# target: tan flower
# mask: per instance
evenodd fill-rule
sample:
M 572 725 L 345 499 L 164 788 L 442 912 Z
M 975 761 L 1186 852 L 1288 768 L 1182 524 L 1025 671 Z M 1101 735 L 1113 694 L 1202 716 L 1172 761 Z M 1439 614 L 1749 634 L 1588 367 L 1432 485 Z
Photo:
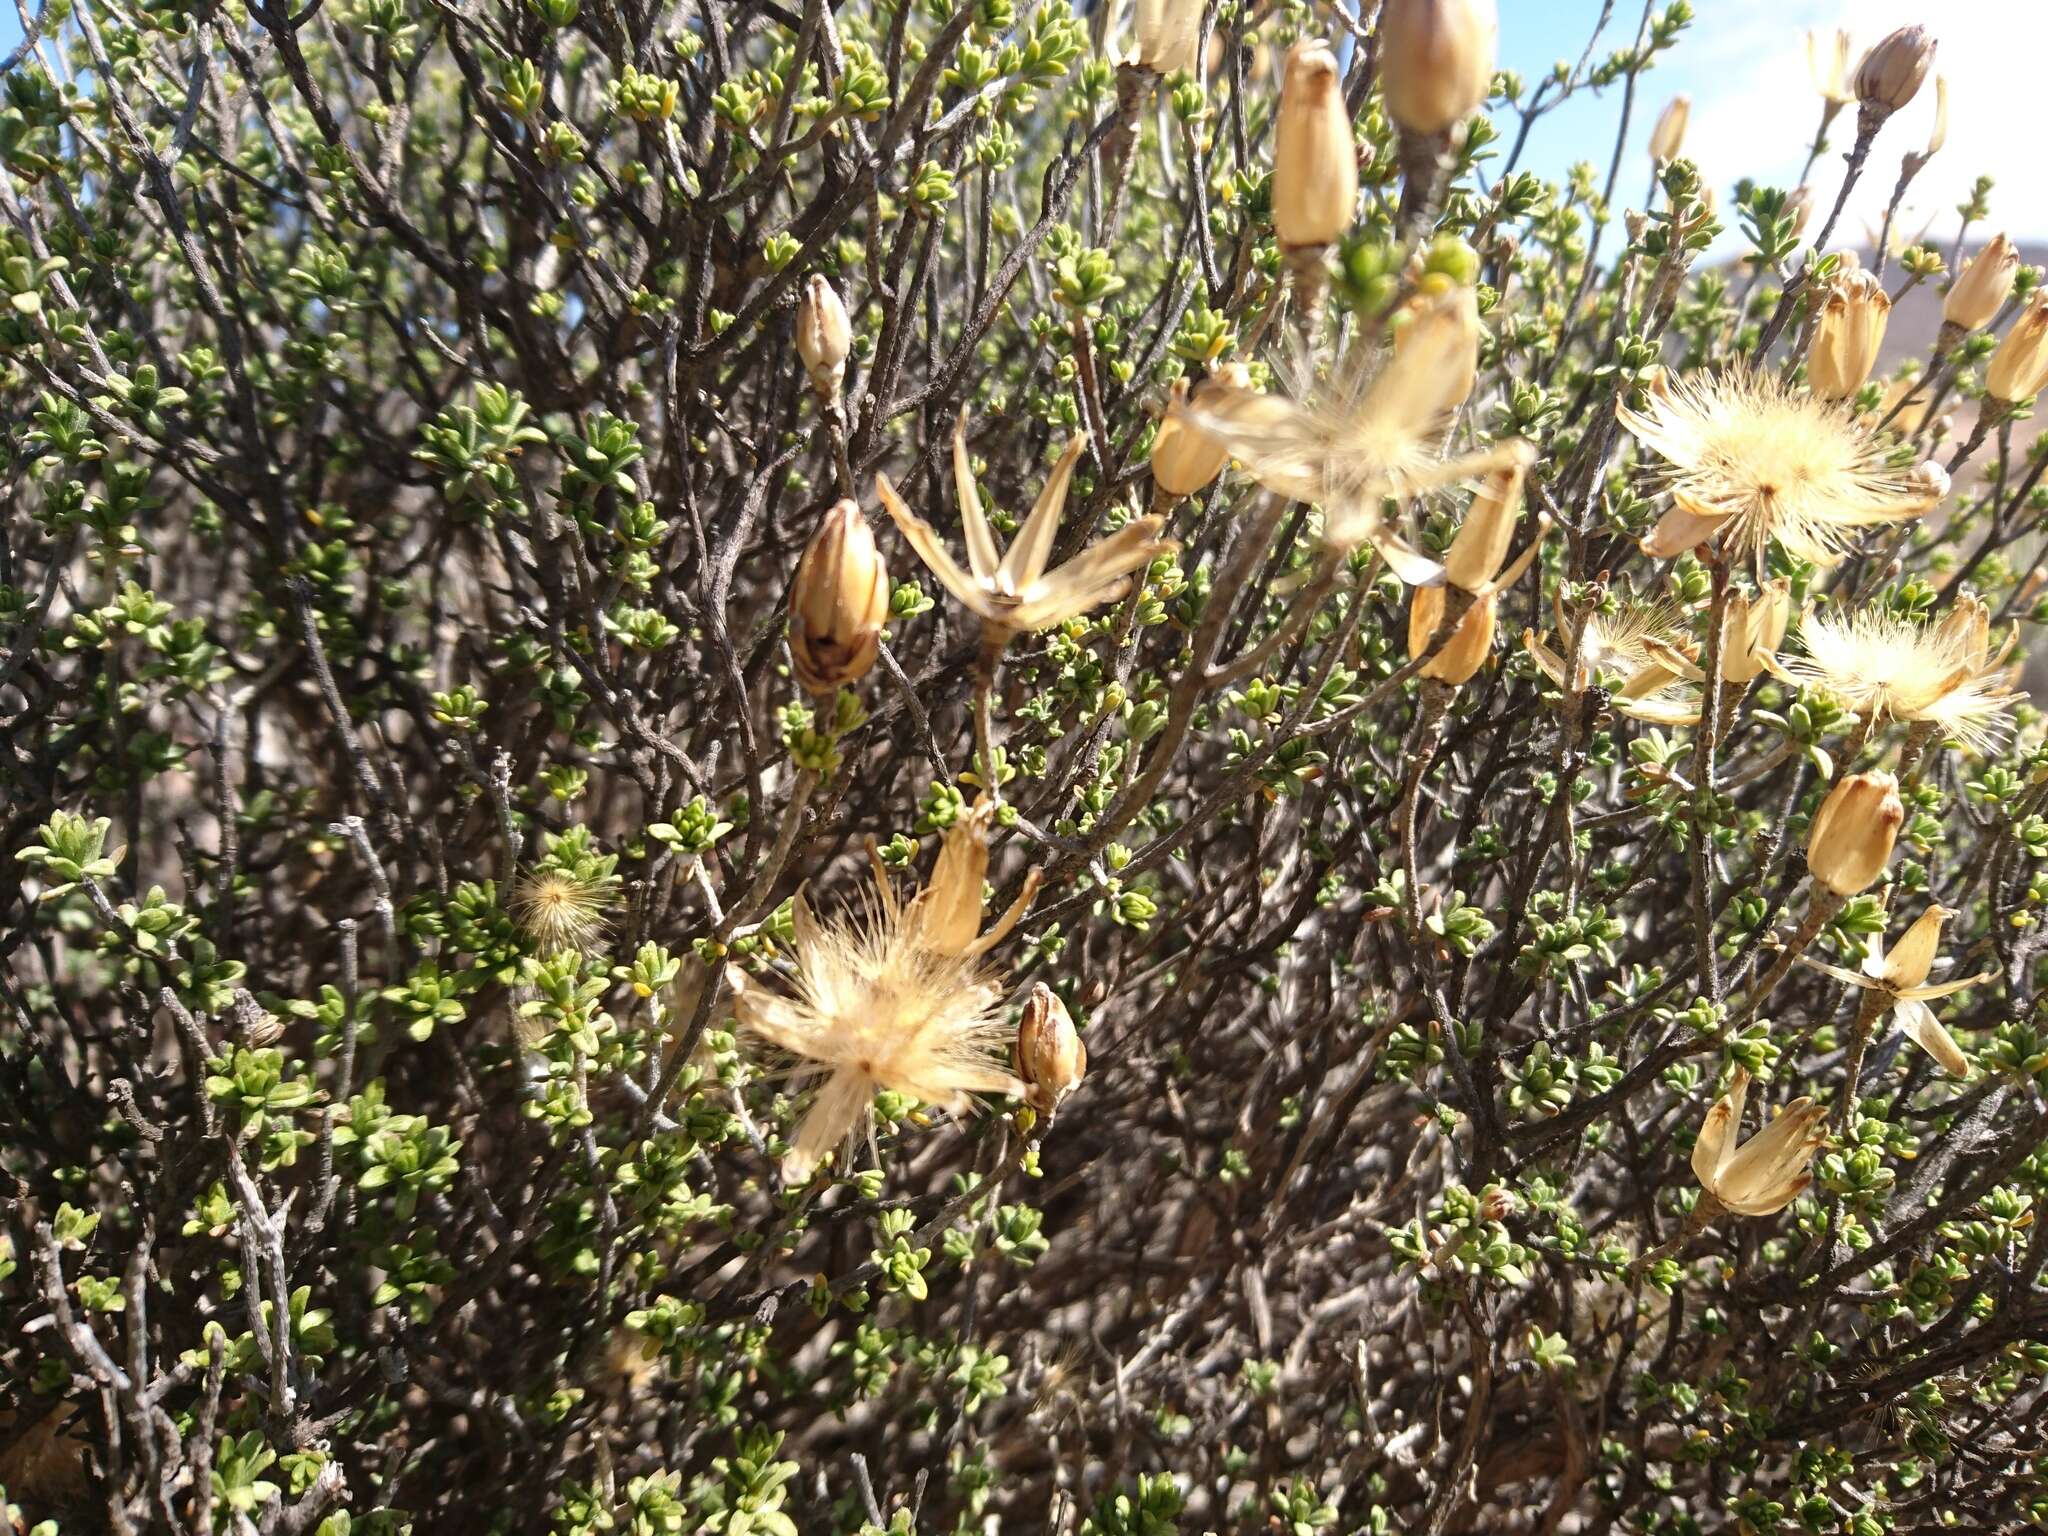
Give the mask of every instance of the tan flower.
M 952 452 L 970 569 L 962 571 L 931 526 L 909 510 L 885 474 L 877 477 L 877 493 L 901 532 L 940 583 L 992 630 L 1004 635 L 1045 629 L 1126 593 L 1131 574 L 1179 548 L 1178 542 L 1157 536 L 1164 520 L 1157 516 L 1137 517 L 1054 571 L 1046 571 L 1075 465 L 1088 442 L 1084 434 L 1072 438 L 1008 551 L 1000 556 L 980 501 L 961 428 L 956 426 Z
M 1881 284 L 1871 272 L 1857 268 L 1843 272 L 1829 284 L 1819 310 L 1808 354 L 1808 383 L 1814 394 L 1826 400 L 1840 400 L 1856 394 L 1867 380 L 1877 360 L 1886 330 L 1891 303 Z
M 1793 680 L 1820 688 L 1860 717 L 1874 721 L 1928 722 L 1972 750 L 1985 751 L 2001 739 L 2015 695 L 2006 663 L 2018 637 L 2010 633 L 1995 654 L 1990 647 L 1989 610 L 1975 598 L 1965 596 L 1937 624 L 1923 624 L 1874 608 L 1806 615 L 1800 633 L 1805 656 L 1788 661 L 1786 671 Z
M 1784 577 L 1766 583 L 1755 596 L 1739 590 L 1732 593 L 1726 604 L 1717 663 L 1722 683 L 1747 685 L 1764 672 L 1781 677 L 1786 675 L 1776 658 L 1790 618 L 1790 582 Z M 1648 648 L 1677 674 L 1700 684 L 1706 676 L 1689 655 L 1674 655 L 1667 642 L 1651 640 Z
M 1698 723 L 1700 702 L 1697 694 L 1678 683 L 1683 670 L 1700 677 L 1692 662 L 1685 610 L 1667 600 L 1621 602 L 1611 611 L 1598 611 L 1586 618 L 1576 665 L 1568 678 L 1565 657 L 1530 630 L 1524 631 L 1522 644 L 1550 682 L 1570 695 L 1581 695 L 1597 683 L 1610 689 L 1610 705 L 1618 712 L 1657 725 L 1686 726 Z M 1556 611 L 1557 645 L 1568 646 L 1571 626 L 1559 597 Z
M 1211 376 L 1193 384 L 1186 378 L 1174 380 L 1150 450 L 1150 466 L 1156 488 L 1167 496 L 1178 498 L 1195 494 L 1213 482 L 1229 461 L 1229 447 L 1205 430 L 1189 409 L 1190 400 L 1201 400 L 1220 387 L 1250 391 L 1250 375 L 1244 365 L 1234 363 L 1221 366 Z
M 1753 559 L 1761 572 L 1766 549 L 1774 541 L 1795 557 L 1830 566 L 1848 551 L 1861 529 L 1910 519 L 1930 509 L 1945 493 L 1945 479 L 1892 468 L 1884 445 L 1863 430 L 1847 407 L 1789 388 L 1775 373 L 1734 368 L 1675 379 L 1663 374 L 1646 411 L 1619 410 L 1622 425 L 1666 461 L 1662 474 L 1674 503 L 1642 545 L 1655 558 L 1669 558 L 1713 537 Z
M 1407 322 L 1417 329 L 1393 356 L 1375 342 L 1360 341 L 1326 377 L 1317 378 L 1311 359 L 1294 358 L 1286 397 L 1220 387 L 1206 393 L 1193 409 L 1203 427 L 1225 444 L 1262 486 L 1276 494 L 1322 506 L 1327 543 L 1345 549 L 1370 542 L 1398 578 L 1416 586 L 1441 580 L 1442 569 L 1404 538 L 1387 517 L 1385 503 L 1466 481 L 1528 459 L 1529 446 L 1515 439 L 1447 459 L 1439 456 L 1445 426 L 1467 383 L 1462 358 L 1467 338 L 1451 308 L 1464 301 L 1448 292 Z
M 2002 232 L 1994 236 L 1976 256 L 1971 259 L 1953 281 L 1943 301 L 1944 322 L 1968 330 L 1977 329 L 1991 322 L 2010 296 L 2021 262 L 2019 248 Z
M 931 887 L 900 904 L 891 881 L 877 864 L 875 893 L 856 910 L 823 923 L 814 918 L 801 891 L 794 902 L 793 997 L 770 989 L 734 965 L 725 970 L 741 1027 L 797 1058 L 799 1075 L 824 1079 L 801 1122 L 782 1171 L 790 1183 L 806 1180 L 828 1152 L 871 1131 L 874 1095 L 887 1089 L 935 1107 L 962 1112 L 976 1093 L 1022 1095 L 1025 1086 L 1002 1065 L 1010 1040 L 1002 1018 L 1000 990 L 978 957 L 1017 921 L 1030 890 L 993 931 L 977 938 L 983 897 L 972 847 L 985 827 L 948 841 Z
M 1726 1209 L 1744 1216 L 1769 1216 L 1786 1207 L 1811 1184 L 1810 1161 L 1825 1137 L 1821 1125 L 1827 1111 L 1805 1096 L 1782 1108 L 1766 1127 L 1746 1142 L 1737 1144 L 1750 1078 L 1738 1065 L 1726 1093 L 1710 1109 L 1692 1152 L 1692 1167 L 1704 1191 Z
M 1809 69 L 1815 88 L 1831 106 L 1838 108 L 1856 99 L 1850 79 L 1851 35 L 1846 29 L 1837 28 L 1829 35 L 1809 29 L 1806 40 Z
M 1934 965 L 1944 921 L 1955 914 L 1938 904 L 1931 904 L 1908 929 L 1887 959 L 1881 933 L 1872 935 L 1860 972 L 1854 972 L 1803 956 L 1807 965 L 1851 986 L 1882 993 L 1893 1018 L 1911 1039 L 1954 1076 L 1967 1077 L 1969 1060 L 1928 1005 L 1930 1001 L 1998 979 L 1997 971 L 1986 971 L 1969 977 L 1931 984 L 1926 981 Z

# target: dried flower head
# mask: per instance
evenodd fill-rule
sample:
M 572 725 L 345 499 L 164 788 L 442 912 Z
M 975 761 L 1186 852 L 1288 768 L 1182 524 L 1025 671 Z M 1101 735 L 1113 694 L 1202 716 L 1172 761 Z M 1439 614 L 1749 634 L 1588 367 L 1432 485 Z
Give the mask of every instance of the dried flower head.
M 1783 1107 L 1761 1132 L 1737 1145 L 1750 1077 L 1744 1068 L 1736 1067 L 1726 1093 L 1712 1106 L 1700 1131 L 1692 1155 L 1692 1167 L 1704 1191 L 1727 1210 L 1746 1217 L 1775 1214 L 1798 1197 L 1811 1183 L 1810 1161 L 1824 1139 L 1825 1109 L 1804 1096 Z
M 1447 459 L 1439 456 L 1443 428 L 1464 387 L 1462 330 L 1454 324 L 1436 324 L 1433 309 L 1409 320 L 1420 329 L 1396 354 L 1363 339 L 1328 374 L 1318 377 L 1309 358 L 1295 357 L 1286 368 L 1285 397 L 1220 387 L 1197 406 L 1197 418 L 1270 492 L 1323 507 L 1326 542 L 1343 549 L 1370 542 L 1402 581 L 1422 585 L 1441 580 L 1442 569 L 1394 529 L 1384 504 L 1529 461 L 1531 448 L 1514 439 Z M 1447 292 L 1435 304 L 1449 306 L 1461 301 Z
M 579 827 L 563 834 L 548 834 L 546 851 L 530 870 L 522 871 L 511 887 L 509 909 L 523 933 L 544 951 L 588 950 L 607 932 L 611 902 L 618 886 L 617 855 L 600 855 L 590 844 L 587 830 Z
M 793 1183 L 807 1179 L 828 1152 L 873 1131 L 873 1098 L 885 1089 L 949 1111 L 967 1109 L 972 1093 L 1021 1094 L 1024 1086 L 1001 1064 L 1009 1042 L 1001 1014 L 999 989 L 973 953 L 945 953 L 931 945 L 916 902 L 900 905 L 890 880 L 878 868 L 875 892 L 856 910 L 822 922 L 813 917 L 801 892 L 794 903 L 793 996 L 774 991 L 732 965 L 725 972 L 741 1027 L 796 1057 L 800 1074 L 823 1078 L 783 1164 L 784 1179 Z
M 1965 597 L 1939 622 L 1927 625 L 1874 607 L 1806 614 L 1799 631 L 1805 655 L 1788 661 L 1786 669 L 1792 680 L 1818 687 L 1854 713 L 1873 722 L 1928 722 L 1973 751 L 1983 751 L 1997 744 L 2015 695 L 2005 665 L 2017 638 L 2011 633 L 1995 653 L 1991 650 L 1988 611 L 1975 598 Z
M 992 530 L 984 514 L 967 452 L 963 426 L 956 425 L 952 456 L 970 569 L 962 571 L 933 529 L 907 507 L 885 474 L 877 477 L 877 493 L 903 535 L 941 584 L 998 636 L 1041 630 L 1125 594 L 1131 573 L 1180 548 L 1176 541 L 1157 536 L 1164 520 L 1157 516 L 1138 517 L 1052 572 L 1046 569 L 1076 463 L 1088 444 L 1085 434 L 1073 436 L 1008 551 L 999 555 Z
M 1677 726 L 1697 724 L 1700 705 L 1698 694 L 1679 683 L 1684 668 L 1697 678 L 1684 608 L 1669 600 L 1620 602 L 1612 611 L 1596 611 L 1585 619 L 1576 662 L 1568 676 L 1566 657 L 1527 629 L 1522 642 L 1535 664 L 1552 683 L 1570 695 L 1581 695 L 1597 683 L 1611 689 L 1611 705 L 1616 711 L 1650 723 Z M 1556 600 L 1557 646 L 1568 647 L 1572 627 L 1559 595 Z
M 1646 412 L 1623 408 L 1617 413 L 1625 427 L 1666 461 L 1662 474 L 1674 502 L 1642 545 L 1653 558 L 1669 558 L 1719 535 L 1727 546 L 1752 558 L 1761 572 L 1766 551 L 1773 541 L 1798 558 L 1829 566 L 1842 557 L 1862 529 L 1914 518 L 1936 504 L 1945 485 L 1890 466 L 1883 444 L 1863 430 L 1847 407 L 1792 389 L 1773 372 L 1735 368 L 1680 378 L 1662 375 Z
M 1954 912 L 1937 904 L 1930 904 L 1909 928 L 1887 958 L 1880 933 L 1871 935 L 1861 970 L 1854 972 L 1802 955 L 1805 964 L 1853 987 L 1883 993 L 1883 1005 L 1908 1036 L 1953 1076 L 1967 1077 L 1969 1060 L 1928 1005 L 1930 1001 L 1998 979 L 1995 970 L 1938 983 L 1927 982 L 1937 957 L 1943 924 Z

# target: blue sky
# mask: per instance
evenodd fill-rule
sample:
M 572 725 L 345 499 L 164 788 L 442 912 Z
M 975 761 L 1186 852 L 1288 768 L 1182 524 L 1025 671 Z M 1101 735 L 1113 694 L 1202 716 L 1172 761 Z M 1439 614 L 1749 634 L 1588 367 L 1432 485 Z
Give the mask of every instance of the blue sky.
M 1899 25 L 1924 21 L 1939 41 L 1934 69 L 1949 81 L 1949 131 L 1946 145 L 1910 188 L 1898 222 L 1912 236 L 1932 219 L 1932 237 L 1945 247 L 1957 224 L 1953 211 L 1979 173 L 1995 177 L 1989 229 L 2006 229 L 2017 238 L 2048 239 L 2048 159 L 2040 150 L 2041 61 L 2048 56 L 2048 5 L 2039 0 L 1850 0 L 1694 0 L 1697 18 L 1671 53 L 1645 77 L 1616 195 L 1638 205 L 1647 184 L 1646 135 L 1664 105 L 1676 92 L 1691 95 L 1693 109 L 1685 150 L 1722 194 L 1744 175 L 1778 187 L 1795 183 L 1817 124 L 1820 102 L 1809 77 L 1804 40 L 1806 29 L 1848 27 L 1859 49 Z M 1534 82 L 1561 57 L 1576 60 L 1600 11 L 1600 0 L 1500 0 L 1500 63 Z M 1581 158 L 1606 166 L 1621 102 L 1618 86 L 1598 98 L 1577 99 L 1539 123 L 1524 163 L 1548 177 Z M 1924 148 L 1933 117 L 1932 81 L 1919 97 L 1885 126 L 1840 228 L 1854 239 L 1878 222 L 1895 183 L 1901 154 Z M 1832 149 L 1812 173 L 1817 202 L 1831 204 L 1854 125 L 1852 108 L 1836 120 Z M 1617 0 L 1599 55 L 1634 40 L 1641 0 Z

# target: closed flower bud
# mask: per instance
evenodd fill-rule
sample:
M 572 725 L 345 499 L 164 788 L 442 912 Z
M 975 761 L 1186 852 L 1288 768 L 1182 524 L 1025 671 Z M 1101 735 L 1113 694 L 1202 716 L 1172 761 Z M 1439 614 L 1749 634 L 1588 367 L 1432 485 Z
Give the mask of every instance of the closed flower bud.
M 1808 383 L 1814 394 L 1825 400 L 1845 399 L 1860 390 L 1874 367 L 1883 341 L 1891 305 L 1881 283 L 1870 272 L 1858 270 L 1844 273 L 1831 283 L 1817 317 L 1808 358 Z
M 1050 1112 L 1081 1080 L 1086 1070 L 1087 1050 L 1063 1002 L 1045 983 L 1035 984 L 1025 1004 L 1016 1042 L 1016 1061 L 1019 1076 L 1027 1083 L 1032 1104 L 1043 1112 Z
M 1966 330 L 1974 330 L 1990 323 L 2009 297 L 2020 263 L 2020 253 L 2004 233 L 1999 233 L 1964 268 L 1951 285 L 1943 304 L 1943 321 Z
M 2029 297 L 1991 358 L 1986 371 L 1986 391 L 1995 401 L 2008 402 L 2032 398 L 2048 384 L 2048 290 L 2036 289 Z
M 828 511 L 799 562 L 791 594 L 789 640 L 796 679 L 810 693 L 824 695 L 861 678 L 875 661 L 889 604 L 889 581 L 873 535 L 855 502 L 844 499 Z
M 1810 873 L 1818 883 L 1842 898 L 1857 895 L 1870 886 L 1885 870 L 1906 815 L 1893 775 L 1882 771 L 1848 775 L 1837 783 L 1815 814 L 1809 834 L 1807 854 Z
M 1421 676 L 1454 686 L 1462 685 L 1478 671 L 1490 653 L 1496 626 L 1497 593 L 1489 591 L 1472 604 L 1448 642 L 1421 668 Z M 1415 587 L 1412 597 L 1409 630 L 1410 657 L 1422 656 L 1433 642 L 1442 621 L 1445 605 L 1445 587 Z
M 1690 96 L 1679 93 L 1669 102 L 1660 116 L 1652 132 L 1649 143 L 1649 151 L 1653 162 L 1662 165 L 1677 159 L 1681 153 L 1690 113 Z
M 798 306 L 795 325 L 796 343 L 801 359 L 819 397 L 828 405 L 838 403 L 846 362 L 852 347 L 851 325 L 842 301 L 825 276 L 814 274 L 808 280 Z
M 1329 47 L 1320 41 L 1306 40 L 1295 45 L 1288 55 L 1275 134 L 1272 198 L 1274 227 L 1284 247 L 1314 247 L 1335 243 L 1353 223 L 1358 186 L 1356 146 L 1343 96 L 1337 63 Z
M 1162 493 L 1175 498 L 1192 495 L 1206 488 L 1221 472 L 1230 457 L 1227 446 L 1200 426 L 1187 407 L 1207 405 L 1206 397 L 1217 393 L 1219 389 L 1249 390 L 1250 374 L 1242 364 L 1229 364 L 1193 390 L 1186 379 L 1176 380 L 1171 389 L 1168 405 L 1155 434 L 1149 461 L 1155 485 Z
M 1379 24 L 1379 73 L 1388 114 L 1403 128 L 1415 134 L 1437 135 L 1464 121 L 1481 106 L 1490 91 L 1494 64 L 1497 24 L 1492 0 L 1383 0 Z
M 1526 470 L 1534 457 L 1534 449 L 1525 444 L 1512 463 L 1486 477 L 1445 557 L 1445 577 L 1448 584 L 1470 592 L 1478 592 L 1497 577 L 1511 542 L 1520 511 Z
M 1853 80 L 1856 96 L 1865 106 L 1886 113 L 1898 111 L 1915 97 L 1931 66 L 1937 44 L 1924 26 L 1915 25 L 1898 29 L 1876 44 L 1864 57 Z

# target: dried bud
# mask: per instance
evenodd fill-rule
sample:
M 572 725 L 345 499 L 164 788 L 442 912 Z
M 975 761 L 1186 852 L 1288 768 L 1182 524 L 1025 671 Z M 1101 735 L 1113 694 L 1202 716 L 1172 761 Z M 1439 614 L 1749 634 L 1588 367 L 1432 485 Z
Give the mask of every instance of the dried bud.
M 1986 369 L 1986 391 L 1995 401 L 2010 402 L 2034 397 L 2048 384 L 2048 289 L 2037 289 L 2031 293 L 1993 355 Z
M 1938 904 L 1930 904 L 1891 950 L 1878 973 L 1878 980 L 1896 993 L 1922 987 L 1927 980 L 1938 952 L 1943 925 L 1952 912 Z
M 1929 70 L 1938 44 L 1924 26 L 1915 25 L 1898 29 L 1870 49 L 1857 69 L 1854 81 L 1855 94 L 1865 107 L 1887 114 L 1903 108 L 1915 97 Z
M 889 603 L 889 580 L 872 534 L 855 501 L 843 499 L 827 512 L 799 562 L 791 594 L 789 641 L 795 674 L 802 687 L 822 696 L 862 677 L 875 662 Z
M 1827 400 L 1845 399 L 1861 389 L 1876 363 L 1888 323 L 1890 301 L 1878 279 L 1868 271 L 1856 270 L 1843 273 L 1830 284 L 1817 319 L 1808 356 L 1808 381 L 1814 395 Z
M 1929 460 L 1915 466 L 1907 478 L 1925 499 L 1927 507 L 1931 508 L 1947 498 L 1951 488 L 1951 479 L 1946 470 L 1936 462 Z
M 1480 1211 L 1485 1220 L 1493 1222 L 1502 1222 L 1519 1210 L 1522 1202 L 1516 1193 L 1499 1185 L 1488 1185 L 1480 1194 Z
M 1203 407 L 1222 390 L 1250 390 L 1250 374 L 1242 364 L 1229 364 L 1191 390 L 1187 379 L 1176 380 L 1171 389 L 1168 405 L 1155 434 L 1149 462 L 1156 488 L 1175 498 L 1192 495 L 1206 488 L 1221 472 L 1230 457 L 1227 446 L 1200 426 L 1187 407 Z
M 985 909 L 985 888 L 989 859 L 989 839 L 998 807 L 985 793 L 945 833 L 930 883 L 916 897 L 911 911 L 921 944 L 940 955 L 963 955 L 975 948 L 981 932 Z
M 1509 465 L 1488 475 L 1451 544 L 1445 560 L 1445 579 L 1450 585 L 1475 593 L 1496 579 L 1507 553 L 1520 512 L 1526 469 L 1534 461 L 1534 449 L 1525 443 Z
M 1204 5 L 1203 0 L 1137 0 L 1134 22 L 1137 67 L 1163 76 L 1194 69 Z
M 830 406 L 838 402 L 847 358 L 852 346 L 851 323 L 841 300 L 825 276 L 814 273 L 808 280 L 798 305 L 795 327 L 796 345 L 806 370 L 820 399 Z
M 1087 1051 L 1063 1002 L 1044 982 L 1035 984 L 1025 1004 L 1016 1042 L 1016 1060 L 1019 1076 L 1028 1084 L 1031 1103 L 1042 1112 L 1049 1112 L 1081 1081 L 1086 1069 Z
M 1489 591 L 1472 604 L 1448 642 L 1421 670 L 1422 676 L 1455 686 L 1462 685 L 1478 671 L 1490 653 L 1495 631 L 1497 593 Z M 1437 585 L 1413 588 L 1409 627 L 1410 658 L 1424 655 L 1435 638 L 1442 621 L 1445 605 L 1445 588 Z
M 1461 123 L 1479 108 L 1490 92 L 1494 65 L 1497 23 L 1492 0 L 1384 0 L 1379 19 L 1379 73 L 1388 114 L 1403 128 L 1415 134 L 1435 135 Z
M 1353 223 L 1358 190 L 1357 153 L 1334 53 L 1321 41 L 1303 40 L 1288 53 L 1275 134 L 1272 198 L 1274 226 L 1283 247 L 1327 246 L 1341 237 Z
M 1690 96 L 1681 93 L 1673 97 L 1660 116 L 1652 132 L 1649 143 L 1649 153 L 1654 163 L 1662 165 L 1677 159 L 1681 153 L 1690 113 Z
M 1814 816 L 1808 839 L 1808 869 L 1818 883 L 1842 898 L 1858 895 L 1884 873 L 1906 815 L 1893 775 L 1882 771 L 1847 775 L 1836 784 Z
M 2004 233 L 1999 233 L 1964 268 L 1951 285 L 1943 303 L 1943 320 L 1966 330 L 1975 330 L 1987 324 L 1995 317 L 2010 295 L 2020 263 L 2020 252 Z

